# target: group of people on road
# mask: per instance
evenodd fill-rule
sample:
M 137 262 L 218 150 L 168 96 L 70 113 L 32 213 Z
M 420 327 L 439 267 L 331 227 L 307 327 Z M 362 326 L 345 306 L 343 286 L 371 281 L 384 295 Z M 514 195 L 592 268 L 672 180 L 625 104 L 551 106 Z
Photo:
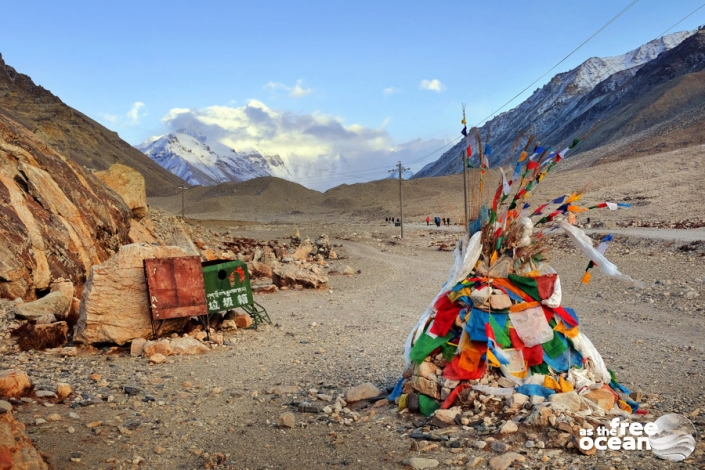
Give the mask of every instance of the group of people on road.
M 385 223 L 395 223 L 395 221 L 394 217 L 385 217 Z M 400 221 L 400 219 L 398 218 L 396 218 L 396 223 L 399 223 Z
M 441 218 L 437 216 L 434 218 L 434 222 L 437 227 L 440 227 L 442 223 L 445 226 L 449 226 L 451 223 L 450 218 Z M 430 220 L 431 220 L 429 216 L 427 216 L 425 220 L 426 220 L 427 226 L 430 225 Z

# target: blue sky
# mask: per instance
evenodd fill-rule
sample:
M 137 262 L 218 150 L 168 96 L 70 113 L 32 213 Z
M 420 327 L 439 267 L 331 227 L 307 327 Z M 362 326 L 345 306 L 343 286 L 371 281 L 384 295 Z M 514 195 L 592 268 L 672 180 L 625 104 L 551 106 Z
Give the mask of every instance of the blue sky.
M 309 116 L 338 124 L 348 132 L 369 131 L 363 139 L 375 140 L 367 149 L 396 149 L 375 160 L 376 168 L 399 160 L 411 162 L 459 135 L 461 103 L 467 103 L 469 124 L 477 124 L 575 48 L 632 1 L 445 1 L 257 1 L 119 1 L 4 1 L 0 50 L 6 62 L 58 96 L 66 103 L 114 130 L 132 145 L 171 130 L 168 117 L 174 110 L 243 109 L 253 99 L 281 118 Z M 626 13 L 506 109 L 510 109 L 558 72 L 567 71 L 591 56 L 619 55 L 655 38 L 703 3 L 699 0 L 640 0 Z M 694 28 L 705 22 L 704 8 L 669 32 Z M 371 168 L 371 162 L 348 150 L 346 164 L 359 169 Z M 416 164 L 414 169 L 439 157 L 439 152 Z

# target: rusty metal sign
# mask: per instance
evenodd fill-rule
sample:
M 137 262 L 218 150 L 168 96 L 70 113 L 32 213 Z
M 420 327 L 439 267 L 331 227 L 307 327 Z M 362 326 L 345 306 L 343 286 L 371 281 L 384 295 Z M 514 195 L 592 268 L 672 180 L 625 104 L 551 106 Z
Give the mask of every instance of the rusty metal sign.
M 144 259 L 145 272 L 147 281 L 151 312 L 153 321 L 184 317 L 202 316 L 208 314 L 200 256 L 195 256 L 187 257 L 155 259 Z

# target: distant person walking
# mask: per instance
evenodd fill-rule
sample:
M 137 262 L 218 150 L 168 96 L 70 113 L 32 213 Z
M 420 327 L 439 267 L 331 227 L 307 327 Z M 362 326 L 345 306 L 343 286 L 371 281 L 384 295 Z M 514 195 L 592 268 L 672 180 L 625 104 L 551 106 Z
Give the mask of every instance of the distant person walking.
M 438 228 L 440 227 L 441 221 L 440 217 L 436 216 L 434 220 L 435 223 Z
M 430 224 L 430 218 L 428 215 L 425 220 L 428 227 Z
M 451 221 L 449 217 L 447 219 L 447 225 L 449 226 L 451 225 Z

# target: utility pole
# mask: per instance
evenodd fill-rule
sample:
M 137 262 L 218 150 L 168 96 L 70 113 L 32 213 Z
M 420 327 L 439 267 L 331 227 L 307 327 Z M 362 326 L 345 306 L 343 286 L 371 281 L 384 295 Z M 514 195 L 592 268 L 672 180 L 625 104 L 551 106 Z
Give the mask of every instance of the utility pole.
M 181 197 L 182 207 L 181 211 L 182 223 L 185 219 L 185 212 L 184 193 L 185 189 L 187 189 L 187 187 L 185 186 L 180 186 L 177 188 L 181 189 Z
M 404 239 L 404 230 L 403 207 L 403 203 L 402 180 L 402 175 L 403 171 L 407 171 L 411 168 L 403 168 L 400 160 L 397 164 L 397 170 L 389 170 L 389 174 L 398 171 L 399 183 L 399 189 L 400 211 L 400 238 Z

